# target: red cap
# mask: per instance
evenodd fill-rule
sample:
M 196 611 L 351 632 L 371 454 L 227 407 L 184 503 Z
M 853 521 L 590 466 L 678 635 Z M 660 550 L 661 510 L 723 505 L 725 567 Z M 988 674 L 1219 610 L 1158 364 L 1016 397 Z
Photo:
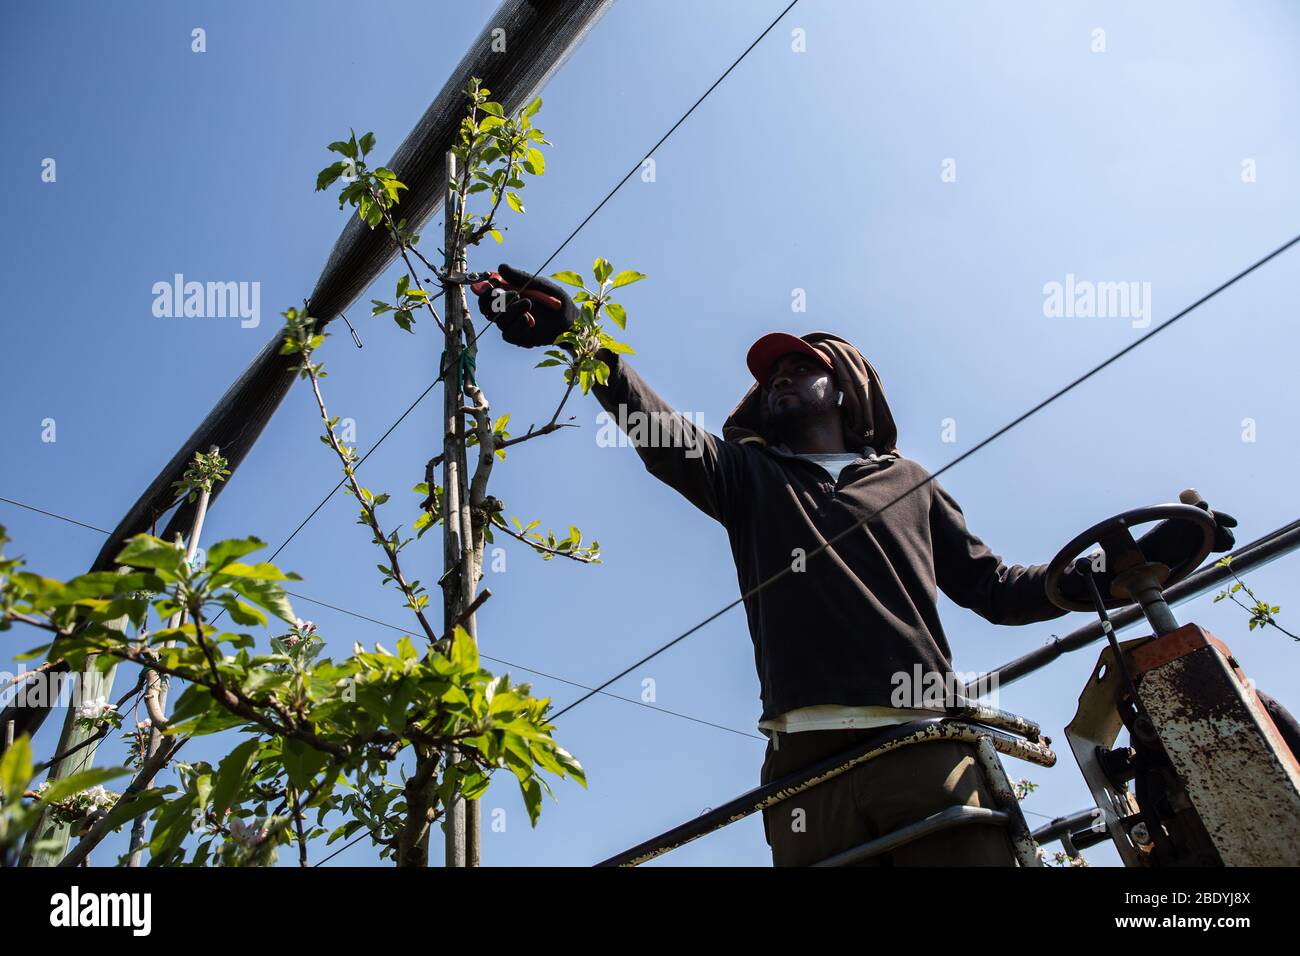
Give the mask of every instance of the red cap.
M 826 354 L 801 338 L 785 332 L 775 332 L 764 335 L 750 347 L 746 360 L 749 369 L 757 382 L 762 386 L 766 387 L 772 368 L 778 359 L 790 353 L 801 353 L 817 359 L 830 371 L 834 372 L 833 362 Z

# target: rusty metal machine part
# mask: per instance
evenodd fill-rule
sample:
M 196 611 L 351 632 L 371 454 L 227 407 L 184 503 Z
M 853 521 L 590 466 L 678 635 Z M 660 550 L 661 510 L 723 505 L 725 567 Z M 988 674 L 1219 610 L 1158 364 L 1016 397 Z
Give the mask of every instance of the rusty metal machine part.
M 1103 651 L 1065 734 L 1124 864 L 1134 866 L 1300 865 L 1300 766 L 1226 645 L 1192 623 L 1158 638 L 1141 638 L 1119 644 L 1136 682 L 1141 706 L 1151 725 L 1140 719 L 1109 647 Z M 1114 747 L 1120 731 L 1129 728 L 1129 746 Z
M 1137 509 L 1101 522 L 1071 541 L 1049 564 L 1049 597 L 1061 607 L 1078 606 L 1061 593 L 1061 581 L 1076 566 L 1075 555 L 1090 543 L 1100 542 L 1113 562 L 1105 581 L 1113 601 L 1139 603 L 1155 635 L 1118 644 L 1096 576 L 1088 567 L 1076 571 L 1083 576 L 1109 642 L 1080 697 L 1078 711 L 1065 732 L 1110 836 L 1127 866 L 1294 865 L 1300 862 L 1300 766 L 1253 688 L 1224 644 L 1194 624 L 1179 626 L 1165 600 L 1162 587 L 1190 574 L 1212 547 L 1214 522 L 1205 510 L 1186 504 Z M 1148 560 L 1127 530 L 1129 525 L 1170 517 L 1196 522 L 1203 533 L 1201 554 L 1171 570 Z M 1128 746 L 1114 747 L 1121 728 L 1129 730 Z
M 1134 650 L 1131 655 L 1141 701 L 1154 724 L 1168 769 L 1183 786 L 1173 791 L 1170 809 L 1180 817 L 1195 816 L 1213 851 L 1224 865 L 1289 866 L 1300 864 L 1300 766 L 1227 646 L 1198 626 L 1190 624 Z

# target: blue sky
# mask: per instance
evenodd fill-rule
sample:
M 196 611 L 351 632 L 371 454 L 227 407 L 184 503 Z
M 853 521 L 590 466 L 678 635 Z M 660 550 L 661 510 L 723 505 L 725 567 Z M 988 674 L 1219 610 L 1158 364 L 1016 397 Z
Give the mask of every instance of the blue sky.
M 656 181 L 631 180 L 551 266 L 586 271 L 597 254 L 651 276 L 625 293 L 634 366 L 668 400 L 715 431 L 748 385 L 744 351 L 764 331 L 832 330 L 855 343 L 879 368 L 898 421 L 902 451 L 934 470 L 1141 333 L 1128 318 L 1046 317 L 1044 284 L 1076 280 L 1148 282 L 1157 323 L 1300 230 L 1300 128 L 1294 67 L 1300 42 L 1300 12 L 1285 3 L 1227 4 L 872 4 L 803 0 L 656 154 Z M 11 225 L 0 238 L 8 298 L 0 370 L 4 387 L 2 495 L 110 528 L 313 284 L 346 218 L 314 185 L 328 143 L 352 128 L 375 131 L 382 159 L 401 141 L 496 6 L 491 3 L 239 3 L 8 3 L 0 15 L 0 155 Z M 1189 484 L 1240 519 L 1243 542 L 1297 517 L 1290 499 L 1300 421 L 1294 385 L 1300 262 L 1292 250 L 943 477 L 974 531 L 1010 562 L 1042 563 L 1079 530 L 1117 511 L 1174 498 Z M 482 649 L 563 707 L 583 691 L 519 667 L 595 685 L 737 597 L 725 532 L 646 473 L 632 449 L 598 447 L 595 398 L 570 405 L 579 427 L 518 448 L 493 477 L 509 512 L 600 539 L 605 564 L 544 563 L 513 547 L 478 623 Z M 738 608 L 610 688 L 635 700 L 650 677 L 660 706 L 743 732 L 722 730 L 603 696 L 561 718 L 556 737 L 587 766 L 591 788 L 562 783 L 533 830 L 508 779 L 492 787 L 484 809 L 504 808 L 506 832 L 484 832 L 484 863 L 586 865 L 756 786 L 763 750 L 751 644 Z M 472 265 L 536 267 L 771 19 L 784 2 L 619 0 L 545 90 L 538 122 L 554 145 L 500 256 L 486 249 Z M 254 534 L 278 545 L 338 479 L 308 391 L 297 385 L 209 517 L 205 540 Z M 358 446 L 368 448 L 435 376 L 440 343 L 425 322 L 413 339 L 359 305 L 349 311 L 366 344 L 357 351 L 340 324 L 324 353 L 331 412 L 356 420 Z M 398 598 L 381 588 L 351 501 L 337 497 L 301 532 L 277 562 L 302 574 L 301 592 L 404 627 Z M 1002 691 L 1002 706 L 1040 721 L 1062 746 L 1057 768 L 1007 767 L 1041 785 L 1024 807 L 1047 816 L 1087 807 L 1090 798 L 1061 735 L 1096 653 L 1088 649 Z M 1298 648 L 1276 631 L 1248 633 L 1242 612 L 1204 597 L 1177 610 L 1225 640 L 1260 686 L 1300 709 Z M 491 334 L 478 362 L 493 408 L 519 426 L 548 418 L 562 383 Z M 959 670 L 986 670 L 1088 621 L 1084 614 L 1021 629 L 995 627 L 942 599 L 941 609 Z M 413 485 L 434 445 L 438 405 L 416 410 L 364 466 L 367 487 L 395 494 L 386 520 L 414 520 Z M 194 280 L 261 282 L 262 323 L 154 317 L 152 285 L 179 272 Z M 0 503 L 0 518 L 33 568 L 61 578 L 86 570 L 100 535 Z M 671 854 L 664 865 L 769 863 L 756 816 Z M 303 603 L 340 655 L 355 641 L 393 643 L 397 633 Z M 1294 623 L 1294 556 L 1247 578 Z M 418 577 L 434 580 L 442 546 L 432 538 L 408 551 Z M 0 670 L 26 645 L 11 631 L 0 649 Z M 360 844 L 335 861 L 365 865 L 375 852 Z M 38 752 L 52 748 L 61 713 L 38 736 Z M 192 28 L 207 30 L 207 53 L 190 52 Z M 43 159 L 57 160 L 57 182 L 41 182 Z M 807 312 L 792 313 L 792 290 L 806 290 Z M 391 293 L 392 270 L 363 299 Z M 806 31 L 806 53 L 792 51 L 792 29 Z M 57 441 L 41 441 L 45 418 L 57 421 Z

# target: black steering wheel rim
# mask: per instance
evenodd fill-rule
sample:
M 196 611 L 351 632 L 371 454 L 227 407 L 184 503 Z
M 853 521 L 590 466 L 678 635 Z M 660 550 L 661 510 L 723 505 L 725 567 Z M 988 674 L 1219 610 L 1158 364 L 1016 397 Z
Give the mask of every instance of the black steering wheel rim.
M 1168 576 L 1162 583 L 1162 587 L 1169 587 L 1184 579 L 1196 570 L 1213 549 L 1216 531 L 1215 521 L 1207 511 L 1193 505 L 1170 503 L 1133 509 L 1099 522 L 1077 536 L 1062 548 L 1048 565 L 1046 584 L 1047 597 L 1057 606 L 1066 610 L 1096 610 L 1091 601 L 1077 601 L 1065 596 L 1061 588 L 1062 581 L 1078 556 L 1091 546 L 1123 535 L 1134 554 L 1147 560 L 1128 531 L 1131 527 L 1166 519 L 1186 521 L 1197 526 L 1202 531 L 1202 539 L 1194 557 L 1168 569 Z M 1132 603 L 1130 598 L 1109 593 L 1109 588 L 1101 587 L 1104 606 L 1110 610 Z

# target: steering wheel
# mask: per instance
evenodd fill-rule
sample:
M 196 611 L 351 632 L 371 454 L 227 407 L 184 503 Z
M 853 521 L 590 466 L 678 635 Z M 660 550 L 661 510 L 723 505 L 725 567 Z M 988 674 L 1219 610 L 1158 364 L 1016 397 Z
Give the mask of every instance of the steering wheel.
M 1061 585 L 1081 552 L 1093 544 L 1101 544 L 1110 566 L 1096 575 L 1104 606 L 1109 609 L 1118 608 L 1134 602 L 1126 587 L 1134 572 L 1140 570 L 1154 573 L 1162 588 L 1172 586 L 1190 575 L 1210 553 L 1214 544 L 1216 528 L 1213 516 L 1195 505 L 1169 503 L 1134 509 L 1112 517 L 1091 527 L 1073 539 L 1061 549 L 1048 565 L 1046 588 L 1048 598 L 1057 606 L 1066 610 L 1096 610 L 1091 601 L 1076 601 L 1064 595 Z M 1130 527 L 1165 519 L 1185 521 L 1197 526 L 1201 532 L 1201 540 L 1195 555 L 1171 568 L 1161 563 L 1148 560 L 1129 531 Z

